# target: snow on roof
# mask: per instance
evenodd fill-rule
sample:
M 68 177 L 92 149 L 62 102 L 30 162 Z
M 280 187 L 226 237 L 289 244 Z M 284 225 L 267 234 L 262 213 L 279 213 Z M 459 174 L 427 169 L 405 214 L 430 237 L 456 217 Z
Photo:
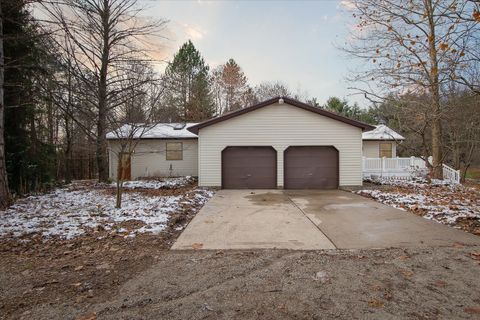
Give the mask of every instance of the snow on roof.
M 375 129 L 367 132 L 363 132 L 362 135 L 362 140 L 404 140 L 405 138 L 390 128 L 385 125 L 377 125 Z
M 133 127 L 127 124 L 123 126 L 118 130 L 107 133 L 107 139 L 117 139 L 125 137 L 128 137 L 132 135 L 136 138 L 149 139 L 164 139 L 193 138 L 197 138 L 197 136 L 186 129 L 198 123 L 160 123 L 155 125 L 142 127 L 140 126 L 131 128 Z

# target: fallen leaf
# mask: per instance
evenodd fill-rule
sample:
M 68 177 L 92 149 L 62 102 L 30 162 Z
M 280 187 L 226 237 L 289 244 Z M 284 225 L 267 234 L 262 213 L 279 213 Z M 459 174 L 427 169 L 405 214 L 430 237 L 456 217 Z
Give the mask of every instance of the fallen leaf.
M 479 261 L 480 261 L 480 252 L 472 252 L 466 255 L 473 259 Z
M 464 246 L 464 244 L 463 243 L 455 242 L 453 245 L 454 248 L 463 248 Z
M 203 246 L 203 244 L 201 243 L 193 243 L 192 246 L 192 248 L 196 250 L 197 249 L 201 249 Z
M 411 277 L 414 273 L 413 271 L 409 270 L 402 270 L 401 273 L 406 277 Z
M 384 298 L 389 301 L 393 299 L 393 294 L 392 294 L 389 292 L 385 292 L 384 294 Z
M 434 283 L 435 286 L 440 287 L 444 287 L 448 284 L 445 281 L 441 280 L 436 280 Z
M 480 307 L 467 307 L 469 308 L 465 308 L 464 311 L 465 312 L 469 314 L 480 314 Z
M 78 266 L 74 268 L 74 271 L 79 271 L 83 269 L 85 267 L 81 266 Z
M 95 320 L 97 319 L 96 314 L 95 312 L 90 312 L 92 313 L 85 314 L 80 316 L 74 319 L 77 320 Z
M 373 299 L 369 301 L 368 304 L 371 307 L 378 308 L 382 308 L 384 305 L 385 304 L 381 301 L 376 299 Z

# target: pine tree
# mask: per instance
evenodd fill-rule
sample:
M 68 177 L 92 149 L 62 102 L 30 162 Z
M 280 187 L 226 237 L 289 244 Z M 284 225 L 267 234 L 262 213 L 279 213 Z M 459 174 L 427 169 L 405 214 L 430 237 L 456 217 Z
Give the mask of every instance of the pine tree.
M 172 63 L 166 68 L 165 75 L 165 108 L 171 109 L 169 120 L 186 122 L 191 121 L 200 121 L 208 119 L 212 117 L 214 112 L 213 98 L 211 92 L 209 74 L 209 67 L 205 62 L 198 50 L 194 47 L 193 43 L 189 39 L 179 50 L 174 56 Z
M 42 85 L 50 82 L 52 69 L 52 56 L 47 52 L 48 42 L 47 38 L 39 31 L 26 7 L 26 1 L 9 0 L 2 2 L 2 8 L 5 19 L 3 21 L 5 62 L 4 93 L 5 140 L 6 164 L 10 189 L 17 194 L 39 190 L 52 181 L 55 177 L 56 152 L 49 126 L 45 126 L 48 121 L 47 109 L 49 105 L 48 96 Z

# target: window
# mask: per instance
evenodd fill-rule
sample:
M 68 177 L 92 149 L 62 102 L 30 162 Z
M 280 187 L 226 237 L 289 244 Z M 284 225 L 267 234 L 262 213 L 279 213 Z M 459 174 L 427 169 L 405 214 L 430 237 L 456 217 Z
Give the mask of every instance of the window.
M 379 150 L 379 155 L 381 158 L 384 157 L 391 158 L 392 156 L 392 143 L 380 143 Z
M 183 158 L 183 146 L 182 142 L 167 142 L 166 145 L 166 160 L 182 160 Z

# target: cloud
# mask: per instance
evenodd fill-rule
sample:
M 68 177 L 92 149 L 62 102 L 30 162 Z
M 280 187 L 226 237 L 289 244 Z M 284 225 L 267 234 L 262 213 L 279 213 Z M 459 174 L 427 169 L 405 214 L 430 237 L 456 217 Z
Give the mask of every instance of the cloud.
M 201 40 L 205 36 L 206 32 L 203 31 L 193 27 L 187 24 L 183 24 L 184 30 L 188 37 L 193 40 Z
M 340 1 L 341 8 L 342 7 L 348 10 L 352 10 L 355 9 L 355 5 L 352 1 L 348 0 L 344 0 Z
M 197 0 L 197 3 L 200 5 L 211 5 L 215 4 L 215 1 L 209 0 Z

